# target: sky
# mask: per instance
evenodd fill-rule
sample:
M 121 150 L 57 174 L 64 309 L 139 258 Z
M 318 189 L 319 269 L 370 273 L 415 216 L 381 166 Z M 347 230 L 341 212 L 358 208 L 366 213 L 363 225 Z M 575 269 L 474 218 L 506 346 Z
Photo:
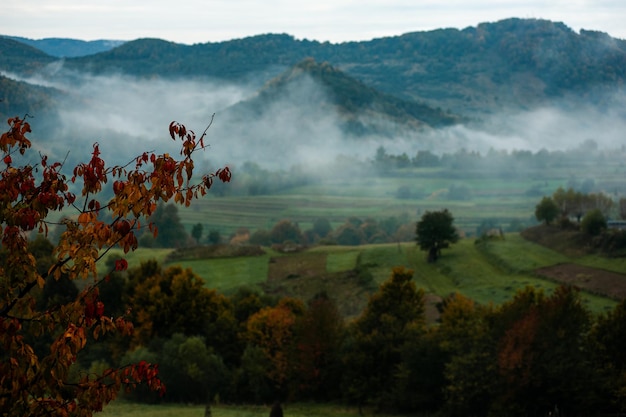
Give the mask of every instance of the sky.
M 268 33 L 287 33 L 299 39 L 333 42 L 360 41 L 418 31 L 426 31 L 441 28 L 464 28 L 484 22 L 492 22 L 512 17 L 546 19 L 564 23 L 575 31 L 582 29 L 603 31 L 616 38 L 626 39 L 626 0 L 555 0 L 549 1 L 527 0 L 478 1 L 450 0 L 263 0 L 173 0 L 3 0 L 0 10 L 0 34 L 38 39 L 56 37 L 89 40 L 107 39 L 123 41 L 149 37 L 187 44 L 217 42 Z

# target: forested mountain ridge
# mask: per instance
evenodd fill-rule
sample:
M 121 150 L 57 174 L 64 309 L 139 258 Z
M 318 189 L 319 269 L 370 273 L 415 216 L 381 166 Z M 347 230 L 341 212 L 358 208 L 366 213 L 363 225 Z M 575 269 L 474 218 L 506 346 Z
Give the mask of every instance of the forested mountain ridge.
M 412 130 L 427 127 L 439 127 L 451 125 L 461 121 L 461 117 L 412 101 L 408 101 L 378 91 L 349 76 L 326 62 L 318 63 L 312 58 L 307 58 L 265 84 L 256 95 L 233 106 L 229 111 L 245 118 L 262 116 L 264 111 L 282 100 L 294 100 L 304 106 L 311 106 L 316 109 L 329 109 L 340 117 L 343 131 L 354 136 L 373 134 L 392 136 L 396 134 L 399 126 Z M 317 92 L 302 92 L 297 99 L 293 97 L 293 91 L 308 82 L 314 83 L 309 88 Z
M 3 36 L 5 37 L 33 47 L 38 49 L 49 55 L 56 57 L 75 57 L 89 55 L 110 50 L 123 44 L 125 41 L 107 40 L 100 40 L 88 41 L 66 38 L 55 38 L 33 39 L 15 36 Z
M 599 100 L 603 93 L 621 88 L 626 80 L 626 42 L 601 32 L 581 30 L 579 34 L 562 23 L 545 20 L 512 18 L 492 23 L 483 23 L 463 29 L 443 29 L 411 33 L 359 42 L 331 43 L 296 39 L 288 34 L 266 34 L 222 42 L 187 45 L 156 39 L 138 39 L 98 54 L 62 60 L 66 68 L 98 74 L 119 73 L 143 77 L 198 78 L 206 77 L 231 81 L 253 81 L 258 87 L 309 57 L 318 62 L 326 62 L 369 87 L 403 99 L 420 102 L 464 115 L 478 115 L 493 112 L 508 107 L 525 109 L 563 97 L 581 97 L 588 101 Z M 9 39 L 0 37 L 0 70 L 12 72 L 31 71 L 57 59 Z
M 0 71 L 4 71 L 14 73 L 28 74 L 35 70 L 41 69 L 45 65 L 52 63 L 57 59 L 34 47 L 23 43 L 16 40 L 0 36 Z

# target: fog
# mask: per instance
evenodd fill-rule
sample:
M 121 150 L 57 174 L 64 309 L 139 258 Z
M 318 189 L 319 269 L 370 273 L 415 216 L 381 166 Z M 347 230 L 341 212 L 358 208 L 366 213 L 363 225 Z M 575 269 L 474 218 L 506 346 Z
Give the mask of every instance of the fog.
M 602 107 L 589 105 L 577 99 L 563 99 L 549 105 L 526 111 L 511 111 L 489 116 L 479 122 L 440 129 L 408 130 L 399 126 L 394 137 L 368 136 L 348 137 L 342 129 L 343 119 L 329 103 L 322 88 L 311 80 L 306 80 L 274 97 L 260 108 L 235 104 L 254 98 L 261 83 L 240 85 L 205 79 L 170 80 L 162 79 L 139 79 L 123 75 L 99 76 L 71 73 L 58 63 L 39 74 L 26 78 L 11 74 L 2 75 L 33 84 L 53 87 L 63 92 L 57 106 L 57 117 L 51 129 L 33 134 L 51 158 L 63 159 L 69 150 L 72 161 L 83 161 L 88 158 L 93 143 L 98 142 L 108 164 L 124 163 L 146 150 L 177 153 L 177 145 L 169 138 L 168 125 L 174 119 L 200 135 L 215 115 L 205 141 L 210 146 L 198 159 L 215 167 L 227 164 L 235 167 L 249 160 L 269 169 L 286 169 L 294 165 L 316 168 L 342 155 L 364 160 L 373 158 L 377 148 L 382 146 L 390 154 L 406 153 L 411 158 L 420 150 L 428 150 L 438 154 L 454 152 L 462 148 L 484 154 L 490 149 L 503 150 L 565 150 L 575 148 L 591 138 L 603 149 L 619 148 L 626 143 L 626 100 L 621 92 L 603 98 Z M 368 124 L 390 124 L 372 115 L 364 115 L 361 121 Z M 35 115 L 36 120 L 45 119 L 48 115 Z

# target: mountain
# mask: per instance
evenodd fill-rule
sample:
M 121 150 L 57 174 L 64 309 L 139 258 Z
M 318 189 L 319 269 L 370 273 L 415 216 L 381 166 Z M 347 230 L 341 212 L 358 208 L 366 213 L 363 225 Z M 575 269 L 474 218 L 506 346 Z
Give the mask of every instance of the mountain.
M 409 100 L 416 100 L 459 113 L 481 113 L 495 111 L 508 106 L 526 108 L 572 94 L 588 98 L 597 89 L 610 90 L 626 82 L 626 41 L 613 38 L 601 32 L 582 30 L 578 34 L 562 23 L 545 20 L 513 18 L 492 23 L 484 23 L 461 30 L 447 29 L 411 33 L 366 41 L 335 44 L 296 39 L 286 34 L 263 35 L 217 43 L 182 45 L 154 39 L 139 39 L 104 53 L 66 60 L 68 67 L 100 73 L 121 72 L 139 76 L 188 77 L 203 76 L 229 80 L 270 79 L 309 56 L 320 62 L 326 62 L 375 89 Z
M 8 118 L 17 116 L 22 117 L 28 114 L 31 117 L 41 114 L 48 114 L 49 123 L 54 116 L 57 100 L 61 93 L 55 89 L 51 88 L 36 86 L 23 82 L 14 80 L 0 75 L 0 121 L 2 121 L 2 132 L 6 130 L 4 123 Z
M 93 55 L 63 59 L 64 68 L 99 74 L 120 73 L 146 78 L 207 78 L 256 84 L 257 88 L 310 56 L 317 62 L 325 62 L 368 87 L 409 102 L 416 102 L 475 118 L 507 108 L 528 109 L 547 104 L 563 98 L 579 98 L 587 102 L 601 101 L 606 95 L 622 88 L 626 82 L 626 41 L 613 38 L 604 33 L 588 30 L 574 31 L 562 23 L 546 20 L 513 18 L 462 29 L 443 29 L 412 33 L 360 42 L 330 43 L 296 39 L 287 34 L 267 34 L 223 42 L 183 45 L 156 39 L 139 39 Z M 33 71 L 58 59 L 10 39 L 0 38 L 0 70 L 11 72 Z
M 55 61 L 55 58 L 33 47 L 9 38 L 4 37 L 0 37 L 0 71 L 4 71 L 23 74 L 30 74 Z
M 5 37 L 36 48 L 51 56 L 60 58 L 67 57 L 76 57 L 94 54 L 110 50 L 123 44 L 126 41 L 110 40 L 100 40 L 88 41 L 66 38 L 56 38 L 32 39 L 21 37 L 3 35 Z
M 398 133 L 398 128 L 408 131 L 426 127 L 441 127 L 458 123 L 462 118 L 440 110 L 432 108 L 427 105 L 401 99 L 388 94 L 382 93 L 347 75 L 343 72 L 327 63 L 317 63 L 312 57 L 302 61 L 278 76 L 269 81 L 265 85 L 256 95 L 233 106 L 227 111 L 231 114 L 237 114 L 242 119 L 262 118 L 267 110 L 275 107 L 282 102 L 289 107 L 293 106 L 308 107 L 313 111 L 325 109 L 339 116 L 342 130 L 353 136 L 372 134 L 392 136 Z

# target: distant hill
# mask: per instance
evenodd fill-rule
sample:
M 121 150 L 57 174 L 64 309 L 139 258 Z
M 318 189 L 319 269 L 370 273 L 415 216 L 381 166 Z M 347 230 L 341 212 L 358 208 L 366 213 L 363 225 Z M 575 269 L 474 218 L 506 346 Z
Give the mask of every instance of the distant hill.
M 327 109 L 339 115 L 343 131 L 354 136 L 373 134 L 393 136 L 400 126 L 408 131 L 426 127 L 438 127 L 450 125 L 459 122 L 462 118 L 422 104 L 404 100 L 378 91 L 349 76 L 327 63 L 317 63 L 312 57 L 304 60 L 268 82 L 255 96 L 230 108 L 229 113 L 239 115 L 242 120 L 249 120 L 256 117 L 262 117 L 264 112 L 274 107 L 277 102 L 290 101 L 291 105 L 309 106 L 314 109 Z M 307 88 L 314 91 L 295 92 L 308 81 L 314 83 Z
M 325 62 L 368 87 L 404 100 L 423 103 L 431 107 L 449 110 L 454 113 L 477 117 L 506 108 L 527 109 L 566 97 L 578 97 L 590 102 L 601 100 L 604 94 L 622 88 L 626 82 L 626 42 L 597 31 L 583 30 L 577 33 L 562 23 L 547 20 L 513 18 L 462 29 L 443 29 L 412 33 L 360 42 L 330 43 L 296 39 L 287 34 L 269 34 L 215 43 L 184 45 L 156 39 L 138 39 L 98 54 L 64 59 L 67 68 L 95 73 L 122 73 L 143 77 L 193 78 L 208 77 L 224 80 L 254 82 L 260 87 L 268 80 L 277 76 L 310 56 L 317 62 Z M 0 37 L 0 69 L 7 71 L 27 71 L 56 59 L 35 49 L 16 51 L 16 43 L 25 48 L 24 44 Z
M 112 40 L 100 40 L 88 41 L 66 38 L 56 38 L 32 39 L 21 37 L 4 35 L 4 37 L 20 42 L 38 49 L 51 56 L 62 58 L 63 57 L 77 57 L 90 55 L 110 50 L 123 44 L 126 41 Z
M 45 114 L 48 122 L 52 122 L 51 117 L 55 116 L 56 100 L 61 92 L 54 89 L 32 85 L 24 82 L 16 81 L 0 75 L 0 114 L 1 132 L 6 131 L 6 122 L 8 118 L 17 116 L 23 117 L 27 114 L 33 117 L 38 117 Z
M 56 59 L 38 49 L 15 40 L 4 37 L 0 37 L 0 70 L 8 71 L 15 73 L 28 74 L 38 70 L 45 65 L 54 62 Z

